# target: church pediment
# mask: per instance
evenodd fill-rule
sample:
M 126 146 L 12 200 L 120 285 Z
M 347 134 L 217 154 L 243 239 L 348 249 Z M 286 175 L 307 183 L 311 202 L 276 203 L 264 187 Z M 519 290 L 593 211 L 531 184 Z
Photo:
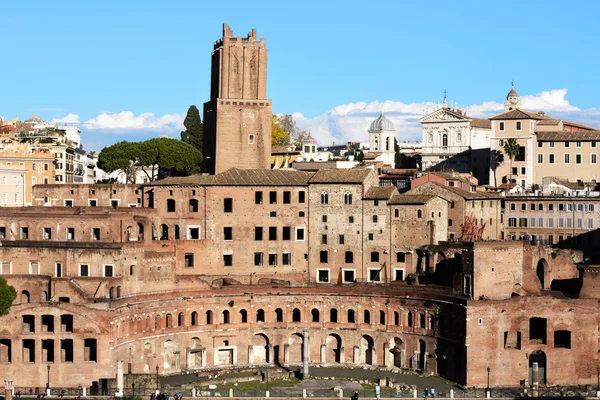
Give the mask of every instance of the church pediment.
M 435 111 L 425 116 L 418 121 L 421 123 L 431 123 L 461 121 L 469 121 L 470 119 L 447 108 L 442 108 Z

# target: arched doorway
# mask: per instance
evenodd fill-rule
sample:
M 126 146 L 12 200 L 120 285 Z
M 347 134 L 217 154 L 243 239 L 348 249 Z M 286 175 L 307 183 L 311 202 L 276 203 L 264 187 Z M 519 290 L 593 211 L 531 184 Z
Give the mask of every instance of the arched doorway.
M 160 227 L 160 240 L 168 240 L 169 238 L 169 229 L 168 225 L 164 224 L 163 223 Z
M 542 351 L 534 351 L 529 357 L 529 382 L 533 384 L 533 364 L 537 362 L 538 368 L 538 380 L 539 384 L 546 384 L 546 363 L 547 361 L 545 353 Z
M 187 368 L 198 368 L 202 367 L 203 355 L 204 348 L 201 343 L 200 339 L 197 337 L 193 337 L 191 340 L 191 345 L 188 349 L 188 353 Z
M 287 361 L 291 364 L 298 364 L 302 363 L 303 353 L 303 344 L 304 338 L 302 334 L 298 333 L 295 333 L 290 336 L 288 340 L 289 350 L 289 361 Z
M 543 291 L 544 288 L 545 290 L 545 273 L 548 269 L 548 265 L 546 260 L 542 258 L 538 261 L 536 269 L 536 274 L 540 282 Z
M 252 348 L 253 358 L 252 362 L 255 364 L 264 364 L 269 362 L 269 340 L 266 335 L 262 334 L 255 334 L 252 339 Z
M 361 353 L 361 361 L 366 364 L 373 365 L 374 342 L 373 338 L 368 335 L 363 335 L 361 339 L 361 343 L 360 347 Z
M 403 342 L 400 338 L 396 337 L 394 339 L 393 337 L 392 345 L 389 351 L 392 353 L 393 357 L 393 363 L 394 367 L 400 368 L 404 368 L 404 360 L 403 353 L 401 348 L 403 344 Z
M 326 339 L 326 362 L 329 363 L 336 363 L 336 364 L 341 362 L 341 356 L 342 340 L 340 336 L 336 334 L 329 334 Z
M 138 228 L 138 240 L 142 241 L 144 238 L 144 225 L 141 223 L 139 223 L 137 224 Z
M 419 370 L 424 371 L 426 366 L 426 344 L 424 340 L 419 340 L 419 348 L 418 355 L 419 353 L 418 368 Z
M 26 303 L 30 303 L 30 294 L 27 290 L 23 290 L 21 293 L 21 303 L 25 304 Z

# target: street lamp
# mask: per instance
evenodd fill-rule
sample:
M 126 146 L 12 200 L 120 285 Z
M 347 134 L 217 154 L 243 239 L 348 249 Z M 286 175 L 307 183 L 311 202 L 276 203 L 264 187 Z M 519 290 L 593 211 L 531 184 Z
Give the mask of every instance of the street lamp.
M 157 364 L 156 369 L 156 394 L 160 393 L 159 392 L 159 367 Z
M 51 367 L 49 363 L 47 366 L 47 382 L 46 389 L 49 389 L 50 388 L 49 384 L 50 380 L 50 371 Z
M 487 391 L 491 391 L 490 384 L 490 366 L 488 366 L 487 369 L 487 374 L 488 380 L 487 387 Z

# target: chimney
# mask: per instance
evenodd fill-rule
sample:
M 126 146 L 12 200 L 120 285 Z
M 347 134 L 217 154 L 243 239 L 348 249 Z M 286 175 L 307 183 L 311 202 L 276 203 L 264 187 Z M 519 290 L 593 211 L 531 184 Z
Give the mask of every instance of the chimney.
M 541 111 L 539 111 L 538 114 L 540 116 L 545 116 L 545 112 Z

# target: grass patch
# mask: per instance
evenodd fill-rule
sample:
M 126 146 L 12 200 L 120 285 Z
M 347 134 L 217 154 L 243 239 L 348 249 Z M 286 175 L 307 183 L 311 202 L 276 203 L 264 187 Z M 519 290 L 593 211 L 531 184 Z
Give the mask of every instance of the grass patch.
M 247 382 L 240 382 L 236 385 L 232 382 L 217 385 L 217 389 L 228 389 L 232 388 L 235 394 L 235 390 L 245 391 L 262 390 L 266 390 L 267 387 L 266 382 L 256 381 L 251 381 Z M 292 378 L 286 379 L 276 378 L 278 379 L 269 380 L 269 388 L 278 387 L 292 387 L 297 385 L 301 381 L 293 376 Z

